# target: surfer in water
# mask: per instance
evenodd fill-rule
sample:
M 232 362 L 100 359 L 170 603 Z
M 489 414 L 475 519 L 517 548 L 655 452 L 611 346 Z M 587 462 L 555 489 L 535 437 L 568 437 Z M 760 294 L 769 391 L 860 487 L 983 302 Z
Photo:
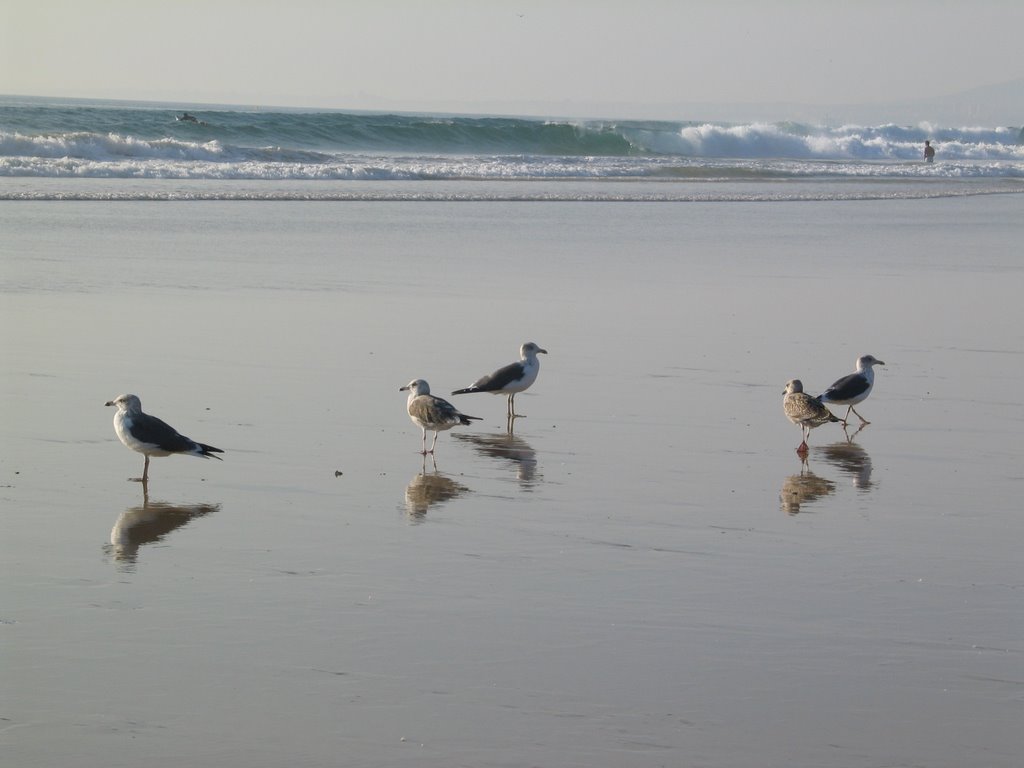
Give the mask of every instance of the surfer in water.
M 181 116 L 177 118 L 180 121 L 197 123 L 200 121 L 196 117 L 186 112 L 184 112 Z
M 930 140 L 925 140 L 924 156 L 926 163 L 931 163 L 934 161 L 935 153 L 935 149 L 930 145 Z

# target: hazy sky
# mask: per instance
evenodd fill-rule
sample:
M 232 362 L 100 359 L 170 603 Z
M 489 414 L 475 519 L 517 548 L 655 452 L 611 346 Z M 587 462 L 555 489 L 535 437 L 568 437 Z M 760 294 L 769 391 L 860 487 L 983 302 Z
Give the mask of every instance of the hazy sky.
M 364 109 L 463 111 L 514 111 L 532 103 L 566 115 L 605 106 L 722 102 L 795 102 L 824 105 L 928 98 L 1024 77 L 1024 0 L 617 0 L 93 0 L 0 0 L 0 93 L 12 94 Z

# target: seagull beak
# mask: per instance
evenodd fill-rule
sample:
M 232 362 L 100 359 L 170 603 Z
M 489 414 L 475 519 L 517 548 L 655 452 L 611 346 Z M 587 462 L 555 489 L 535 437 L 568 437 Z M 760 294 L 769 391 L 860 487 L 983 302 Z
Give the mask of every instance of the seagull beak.
M 877 363 L 879 365 L 885 366 L 886 364 L 884 361 L 878 360 Z
M 547 350 L 539 348 L 538 347 L 537 352 L 540 353 L 546 354 L 548 353 Z
M 105 404 L 105 406 L 113 406 L 116 404 L 112 401 L 107 401 Z

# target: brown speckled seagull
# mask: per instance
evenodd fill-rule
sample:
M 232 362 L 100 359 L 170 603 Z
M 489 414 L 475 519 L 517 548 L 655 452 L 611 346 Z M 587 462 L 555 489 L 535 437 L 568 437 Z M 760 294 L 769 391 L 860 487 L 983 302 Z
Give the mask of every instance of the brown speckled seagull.
M 797 453 L 806 453 L 808 449 L 807 440 L 812 429 L 827 423 L 842 421 L 824 406 L 819 398 L 813 397 L 803 392 L 802 382 L 798 379 L 794 379 L 787 382 L 784 392 L 783 406 L 785 415 L 793 423 L 801 427 L 802 441 L 797 449 Z
M 421 454 L 433 454 L 439 430 L 444 431 L 458 425 L 470 425 L 472 420 L 481 420 L 481 417 L 469 416 L 461 413 L 449 402 L 431 394 L 428 382 L 422 379 L 415 379 L 398 391 L 409 391 L 407 409 L 411 420 L 421 428 L 423 433 Z M 428 429 L 435 433 L 430 451 L 426 450 L 426 433 Z

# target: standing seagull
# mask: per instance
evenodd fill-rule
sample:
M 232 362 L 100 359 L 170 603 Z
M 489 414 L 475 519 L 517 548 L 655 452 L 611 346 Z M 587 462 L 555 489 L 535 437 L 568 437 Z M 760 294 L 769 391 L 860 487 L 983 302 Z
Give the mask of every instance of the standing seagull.
M 842 421 L 824 406 L 819 398 L 815 398 L 803 392 L 802 382 L 798 379 L 794 379 L 787 382 L 784 392 L 783 407 L 785 415 L 793 423 L 801 427 L 802 441 L 797 450 L 798 454 L 808 452 L 807 440 L 812 429 L 827 423 Z
M 503 367 L 479 379 L 469 387 L 451 392 L 454 395 L 477 392 L 485 392 L 508 395 L 507 417 L 511 419 L 520 416 L 514 412 L 514 395 L 527 389 L 535 382 L 539 372 L 540 364 L 536 354 L 547 354 L 546 350 L 539 347 L 536 343 L 529 342 L 522 345 L 520 349 L 521 360 Z
M 820 400 L 825 403 L 832 403 L 838 405 L 848 404 L 849 408 L 846 415 L 842 420 L 843 426 L 847 426 L 847 420 L 851 411 L 859 417 L 863 426 L 870 423 L 852 407 L 868 397 L 872 390 L 874 382 L 873 365 L 885 365 L 884 361 L 879 360 L 871 355 L 865 355 L 858 358 L 856 365 L 856 371 L 837 380 L 820 395 Z
M 481 420 L 481 417 L 468 416 L 459 412 L 451 403 L 430 393 L 429 385 L 425 380 L 415 379 L 398 391 L 409 391 L 407 409 L 411 420 L 421 428 L 423 432 L 421 455 L 434 454 L 438 432 L 448 430 L 457 425 L 470 425 L 471 420 Z M 431 449 L 426 451 L 426 433 L 428 429 L 433 430 L 434 436 Z
M 140 400 L 135 394 L 122 394 L 104 405 L 117 407 L 113 422 L 116 433 L 121 441 L 126 447 L 145 455 L 144 472 L 140 482 L 147 483 L 150 456 L 162 457 L 174 454 L 187 454 L 199 457 L 222 459 L 212 454 L 224 452 L 222 450 L 208 445 L 196 442 L 180 434 L 172 427 L 156 417 L 143 413 Z

